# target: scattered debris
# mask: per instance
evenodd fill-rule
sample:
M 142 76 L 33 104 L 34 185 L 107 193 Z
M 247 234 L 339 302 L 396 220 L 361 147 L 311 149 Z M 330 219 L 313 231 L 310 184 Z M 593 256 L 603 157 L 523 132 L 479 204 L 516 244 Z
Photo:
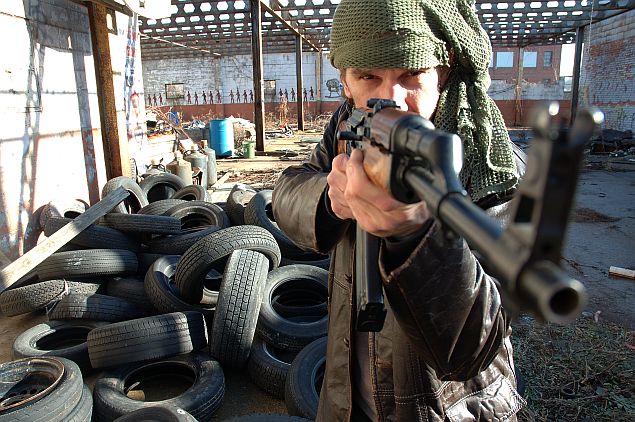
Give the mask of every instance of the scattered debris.
M 591 140 L 591 147 L 590 154 L 605 154 L 614 153 L 616 157 L 619 154 L 627 155 L 627 152 L 630 148 L 635 147 L 635 138 L 634 140 L 632 131 L 622 131 L 610 129 L 602 129 L 600 137 Z
M 258 190 L 267 189 L 273 189 L 277 180 L 281 174 L 281 171 L 261 170 L 252 170 L 244 173 L 240 172 L 232 172 L 228 179 L 224 181 L 229 184 L 236 183 L 244 183 Z
M 635 270 L 618 267 L 614 266 L 610 266 L 609 271 L 609 276 L 611 276 L 631 279 L 635 280 Z
M 571 218 L 572 221 L 578 223 L 589 223 L 608 222 L 612 222 L 619 221 L 621 218 L 612 217 L 598 212 L 592 209 L 582 207 L 574 209 Z

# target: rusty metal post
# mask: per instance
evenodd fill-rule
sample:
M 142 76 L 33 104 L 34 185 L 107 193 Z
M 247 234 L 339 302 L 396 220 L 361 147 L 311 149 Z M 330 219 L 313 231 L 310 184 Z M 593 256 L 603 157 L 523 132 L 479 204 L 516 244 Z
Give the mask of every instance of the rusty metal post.
M 89 1 L 87 4 L 90 27 L 90 31 L 95 69 L 97 93 L 100 115 L 101 131 L 104 153 L 106 172 L 108 179 L 123 175 L 130 176 L 131 172 L 127 136 L 120 136 L 116 106 L 110 49 L 106 7 Z M 114 12 L 111 17 L 114 19 Z
M 250 7 L 252 30 L 252 52 L 253 70 L 254 92 L 254 120 L 256 131 L 256 151 L 264 151 L 265 128 L 264 125 L 264 91 L 263 68 L 262 43 L 261 0 L 250 0 Z
M 576 39 L 573 70 L 572 81 L 572 87 L 570 111 L 570 125 L 572 125 L 575 119 L 575 116 L 577 111 L 579 95 L 579 85 L 581 66 L 582 51 L 584 39 L 584 26 L 576 27 Z
M 296 36 L 296 65 L 297 95 L 296 97 L 297 101 L 297 114 L 298 130 L 304 130 L 304 106 L 302 97 L 303 81 L 303 72 L 302 61 L 303 57 L 302 50 L 302 39 L 300 36 Z

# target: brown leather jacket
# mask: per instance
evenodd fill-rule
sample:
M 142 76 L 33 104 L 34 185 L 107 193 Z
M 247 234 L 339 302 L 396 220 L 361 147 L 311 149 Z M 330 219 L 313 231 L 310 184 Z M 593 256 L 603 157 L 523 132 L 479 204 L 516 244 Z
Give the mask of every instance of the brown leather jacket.
M 369 351 L 373 397 L 380 421 L 511 421 L 525 402 L 516 391 L 509 321 L 492 278 L 486 274 L 466 244 L 451 248 L 444 244 L 439 227 L 435 221 L 405 262 L 389 273 L 384 269 L 382 258 L 385 253 L 382 244 L 380 263 L 388 311 L 383 331 L 370 334 Z M 285 169 L 273 191 L 273 213 L 279 226 L 295 243 L 308 250 L 331 254 L 329 277 L 329 323 L 326 370 L 322 387 L 317 420 L 329 422 L 352 420 L 352 367 L 354 340 L 354 290 L 353 281 L 355 224 L 338 219 L 328 208 L 326 197 L 326 178 L 337 151 L 334 135 L 339 121 L 348 118 L 349 108 L 344 104 L 335 113 L 322 140 L 306 163 Z M 507 198 L 490 198 L 480 206 L 504 220 Z M 521 174 L 524 170 L 523 153 L 517 150 L 517 161 Z

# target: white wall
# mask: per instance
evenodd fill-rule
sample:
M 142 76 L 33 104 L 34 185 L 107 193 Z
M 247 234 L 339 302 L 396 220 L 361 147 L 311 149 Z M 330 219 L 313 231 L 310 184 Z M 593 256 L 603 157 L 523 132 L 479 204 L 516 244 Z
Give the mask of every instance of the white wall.
M 210 56 L 184 59 L 143 60 L 143 76 L 145 92 L 151 97 L 161 95 L 165 104 L 187 104 L 187 98 L 169 101 L 165 99 L 165 84 L 180 83 L 185 84 L 185 92 L 190 91 L 190 101 L 194 104 L 194 91 L 199 95 L 199 104 L 202 104 L 202 92 L 212 91 L 216 103 L 216 89 L 220 91 L 223 102 L 230 103 L 230 92 L 235 93 L 237 89 L 241 94 L 241 102 L 243 91 L 247 92 L 249 101 L 249 93 L 253 88 L 253 72 L 251 55 L 241 55 L 237 56 L 224 56 L 219 59 L 214 59 Z M 291 89 L 296 90 L 296 74 L 295 53 L 263 54 L 263 80 L 275 80 L 276 92 L 286 89 L 291 101 Z M 309 100 L 312 87 L 315 100 L 317 97 L 316 60 L 319 54 L 306 52 L 303 56 L 303 84 Z M 322 81 L 321 100 L 326 101 L 338 101 L 342 99 L 337 94 L 328 90 L 326 83 L 329 79 L 339 79 L 339 73 L 331 65 L 326 55 L 322 56 Z M 272 101 L 269 97 L 265 101 Z M 273 100 L 277 102 L 277 96 Z M 217 60 L 219 65 L 214 64 Z
M 94 65 L 87 10 L 85 6 L 65 0 L 0 0 L 0 26 L 4 34 L 0 59 L 0 176 L 0 258 L 15 259 L 21 254 L 25 237 L 29 235 L 34 220 L 31 215 L 36 209 L 54 199 L 81 199 L 89 203 L 99 201 L 101 189 L 106 180 Z M 138 35 L 127 16 L 116 14 L 117 33 L 109 35 L 117 111 L 126 115 L 123 132 L 128 131 L 132 157 L 144 141 L 145 112 L 143 105 L 139 51 L 126 50 L 127 45 L 138 45 Z M 132 84 L 126 84 L 123 79 L 127 73 L 131 77 Z M 131 53 L 135 58 L 134 62 L 126 59 Z

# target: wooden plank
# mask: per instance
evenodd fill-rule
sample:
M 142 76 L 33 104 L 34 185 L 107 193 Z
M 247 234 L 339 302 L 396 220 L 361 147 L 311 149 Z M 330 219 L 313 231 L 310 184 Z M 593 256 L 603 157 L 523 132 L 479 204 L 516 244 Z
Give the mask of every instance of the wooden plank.
M 219 179 L 209 188 L 214 189 L 215 189 L 219 187 L 225 183 L 225 182 L 235 173 L 230 171 L 226 173 Z
M 49 237 L 44 241 L 3 269 L 0 273 L 0 293 L 10 286 L 56 251 L 61 247 L 69 242 L 81 232 L 101 217 L 111 210 L 122 201 L 129 196 L 129 192 L 122 187 L 119 187 L 97 203 Z
M 614 266 L 610 266 L 609 273 L 610 277 L 611 276 L 626 278 L 635 280 L 635 270 L 618 267 Z

